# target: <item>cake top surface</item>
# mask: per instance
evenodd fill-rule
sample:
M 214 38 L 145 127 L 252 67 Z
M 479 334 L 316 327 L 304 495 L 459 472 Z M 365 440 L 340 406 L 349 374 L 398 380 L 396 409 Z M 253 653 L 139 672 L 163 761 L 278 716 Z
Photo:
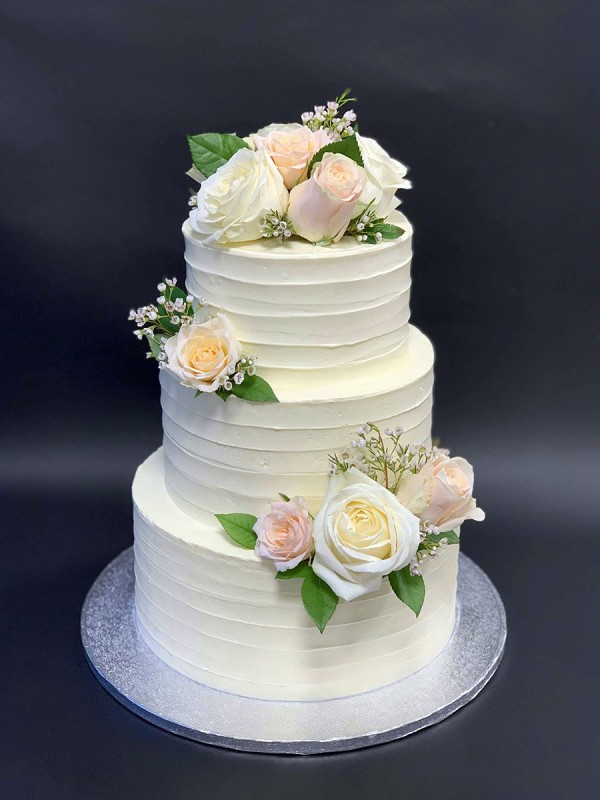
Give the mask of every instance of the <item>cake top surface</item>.
M 345 107 L 354 100 L 347 90 L 334 100 L 302 114 L 299 121 L 270 124 L 244 137 L 231 133 L 203 133 L 187 137 L 193 164 L 188 174 L 201 185 L 190 201 L 189 226 L 208 243 L 237 247 L 241 244 L 263 241 L 261 252 L 271 252 L 274 242 L 288 244 L 296 254 L 307 252 L 312 245 L 341 248 L 356 244 L 381 245 L 403 236 L 405 229 L 389 218 L 400 203 L 395 192 L 412 186 L 406 178 L 407 168 L 387 153 L 376 141 L 355 131 L 356 113 Z

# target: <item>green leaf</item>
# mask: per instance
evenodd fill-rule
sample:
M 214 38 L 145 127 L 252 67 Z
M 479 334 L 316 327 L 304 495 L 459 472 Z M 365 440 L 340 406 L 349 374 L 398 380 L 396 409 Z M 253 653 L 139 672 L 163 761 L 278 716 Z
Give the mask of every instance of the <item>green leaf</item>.
M 437 544 L 442 540 L 446 538 L 448 545 L 458 544 L 460 543 L 460 539 L 456 532 L 452 530 L 444 532 L 441 532 L 437 534 L 428 534 L 426 537 L 427 541 L 433 542 Z
M 316 153 L 310 163 L 307 174 L 310 175 L 315 165 L 322 160 L 324 154 L 330 152 L 344 155 L 356 162 L 362 168 L 364 164 L 356 136 L 352 135 L 343 139 L 327 144 Z
M 290 498 L 289 496 L 285 494 L 280 492 L 279 495 L 285 503 L 286 502 L 290 502 Z
M 250 376 L 246 375 L 244 381 L 240 384 L 233 383 L 231 391 L 234 395 L 242 399 L 254 402 L 278 402 L 277 398 L 269 384 L 264 379 L 257 375 Z
M 400 600 L 403 602 L 418 616 L 422 608 L 425 597 L 425 585 L 422 575 L 410 575 L 410 566 L 407 566 L 402 569 L 390 573 L 389 578 L 390 583 L 393 590 Z
M 398 238 L 403 235 L 404 231 L 403 229 L 396 225 L 388 223 L 384 223 L 380 224 L 376 224 L 372 226 L 372 230 L 376 233 L 378 232 L 382 234 L 382 239 L 391 240 Z
M 204 176 L 209 177 L 216 172 L 218 168 L 224 164 L 240 149 L 249 148 L 248 144 L 241 138 L 233 134 L 206 133 L 187 137 L 193 164 Z
M 295 567 L 291 569 L 283 571 L 277 571 L 276 578 L 282 580 L 298 578 L 306 578 L 313 574 L 312 568 L 307 560 L 303 561 Z
M 218 388 L 215 393 L 218 397 L 220 397 L 225 403 L 229 397 L 230 397 L 232 393 L 231 392 L 226 390 L 222 387 Z M 197 392 L 196 396 L 201 393 Z
M 215 514 L 216 517 L 226 532 L 236 543 L 247 549 L 254 549 L 257 537 L 253 530 L 257 517 L 249 514 L 237 513 L 231 514 Z
M 328 622 L 336 609 L 338 602 L 338 597 L 328 585 L 311 570 L 311 574 L 307 576 L 304 580 L 301 591 L 302 601 L 307 612 L 322 634 Z

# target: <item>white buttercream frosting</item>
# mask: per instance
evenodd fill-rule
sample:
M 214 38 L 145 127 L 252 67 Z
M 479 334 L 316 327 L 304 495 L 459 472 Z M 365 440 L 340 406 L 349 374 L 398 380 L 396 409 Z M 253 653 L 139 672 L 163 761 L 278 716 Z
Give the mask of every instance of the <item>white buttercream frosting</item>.
M 207 245 L 200 235 L 192 231 L 188 221 L 183 225 L 188 290 L 197 297 L 203 298 L 208 306 L 227 315 L 240 339 L 251 353 L 256 355 L 261 373 L 273 380 L 277 370 L 324 370 L 356 367 L 369 360 L 388 355 L 401 348 L 408 335 L 412 227 L 404 216 L 396 212 L 392 220 L 405 230 L 399 239 L 374 245 L 360 244 L 346 236 L 337 244 L 324 248 L 299 240 L 280 242 L 268 239 L 236 246 Z
M 239 512 L 262 515 L 280 494 L 305 496 L 312 513 L 317 514 L 328 486 L 328 454 L 345 449 L 358 426 L 372 420 L 382 428 L 403 426 L 405 441 L 430 442 L 434 352 L 428 339 L 408 323 L 412 229 L 407 220 L 397 212 L 391 220 L 406 230 L 402 238 L 374 246 L 359 244 L 349 237 L 326 249 L 295 240 L 281 244 L 272 239 L 232 246 L 209 245 L 185 223 L 188 292 L 204 299 L 211 310 L 226 314 L 246 352 L 258 356 L 257 372 L 271 383 L 280 403 L 254 403 L 232 398 L 225 403 L 212 393 L 198 397 L 167 370 L 160 371 L 165 446 L 139 468 L 134 482 L 137 621 L 143 637 L 156 654 L 184 674 L 216 688 L 248 696 L 280 700 L 314 700 L 358 693 L 391 683 L 421 668 L 439 653 L 450 636 L 454 622 L 458 547 L 450 547 L 425 563 L 426 600 L 419 618 L 395 597 L 386 580 L 381 589 L 349 603 L 341 602 L 322 636 L 303 609 L 299 581 L 275 581 L 273 565 L 230 541 L 213 514 Z
M 169 490 L 175 501 L 190 514 L 202 520 L 215 513 L 245 512 L 261 515 L 281 493 L 305 496 L 313 513 L 318 511 L 328 485 L 328 454 L 345 448 L 353 437 L 356 427 L 370 420 L 383 428 L 400 425 L 405 429 L 404 439 L 410 442 L 428 442 L 431 430 L 433 350 L 427 338 L 412 326 L 406 348 L 382 362 L 372 372 L 348 371 L 346 379 L 330 385 L 325 374 L 320 385 L 302 384 L 297 373 L 281 374 L 274 388 L 280 400 L 277 404 L 250 403 L 233 397 L 225 403 L 213 394 L 197 397 L 165 369 L 161 373 L 166 479 Z
M 318 632 L 302 606 L 299 581 L 275 581 L 272 564 L 261 559 L 251 550 L 242 549 L 225 536 L 215 520 L 204 525 L 182 511 L 165 491 L 162 451 L 156 452 L 138 470 L 133 487 L 135 510 L 136 603 L 138 625 L 145 642 L 166 662 L 186 675 L 215 688 L 242 695 L 277 700 L 316 700 L 359 693 L 391 683 L 423 667 L 442 650 L 450 636 L 454 623 L 458 547 L 449 547 L 436 559 L 429 559 L 425 567 L 426 599 L 419 618 L 395 597 L 387 582 L 379 591 L 349 603 L 341 602 L 323 634 Z

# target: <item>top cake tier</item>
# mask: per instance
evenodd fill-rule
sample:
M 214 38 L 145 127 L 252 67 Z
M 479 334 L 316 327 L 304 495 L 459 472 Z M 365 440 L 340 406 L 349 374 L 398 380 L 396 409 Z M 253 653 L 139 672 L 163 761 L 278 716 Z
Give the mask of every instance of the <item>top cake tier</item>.
M 412 227 L 404 215 L 396 211 L 390 219 L 404 230 L 402 237 L 374 245 L 359 243 L 348 236 L 332 247 L 321 247 L 299 240 L 286 241 L 285 246 L 273 239 L 230 245 L 206 244 L 203 237 L 192 230 L 188 221 L 183 224 L 188 291 L 213 309 L 226 314 L 247 352 L 257 357 L 261 375 L 276 382 L 283 370 L 323 376 L 322 370 L 344 369 L 382 358 L 400 350 L 406 341 L 409 328 L 410 268 L 412 249 Z

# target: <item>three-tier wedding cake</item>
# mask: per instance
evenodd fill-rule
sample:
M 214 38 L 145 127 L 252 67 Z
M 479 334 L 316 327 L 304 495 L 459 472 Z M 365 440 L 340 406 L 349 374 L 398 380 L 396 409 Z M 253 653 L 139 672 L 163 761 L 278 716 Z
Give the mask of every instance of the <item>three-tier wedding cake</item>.
M 473 471 L 468 462 L 431 445 L 433 350 L 429 340 L 409 322 L 412 227 L 397 207 L 396 190 L 408 187 L 405 168 L 372 140 L 355 132 L 347 94 L 302 116 L 300 123 L 271 125 L 244 139 L 227 133 L 189 136 L 194 176 L 201 184 L 183 228 L 187 274 L 185 291 L 171 278 L 160 283 L 157 302 L 130 312 L 138 334 L 159 362 L 164 446 L 139 467 L 133 484 L 137 624 L 144 641 L 167 664 L 204 685 L 235 694 L 271 700 L 316 700 L 357 694 L 398 681 L 432 661 L 447 644 L 454 627 L 459 528 L 463 520 L 484 518 L 472 497 Z

